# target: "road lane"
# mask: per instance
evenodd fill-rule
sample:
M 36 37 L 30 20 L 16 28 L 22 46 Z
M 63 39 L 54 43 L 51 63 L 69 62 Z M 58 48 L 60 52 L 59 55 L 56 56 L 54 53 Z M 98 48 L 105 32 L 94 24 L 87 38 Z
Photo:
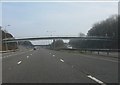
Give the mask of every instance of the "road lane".
M 93 59 L 91 55 L 88 56 L 88 55 L 77 54 L 64 52 L 49 50 L 45 49 L 40 49 L 31 51 L 24 53 L 19 53 L 18 55 L 14 55 L 3 59 L 3 82 L 12 83 L 21 83 L 19 82 L 26 83 L 83 83 L 87 82 L 85 83 L 97 82 L 93 80 L 89 78 L 87 77 L 89 76 L 93 76 L 93 78 L 99 81 L 107 83 L 114 83 L 118 82 L 118 63 L 116 62 L 109 61 L 100 59 L 96 57 L 94 58 Z M 17 63 L 21 61 L 22 61 L 18 67 Z
M 3 83 L 86 83 L 95 83 L 94 81 L 86 77 L 86 75 L 82 73 L 68 65 L 61 62 L 57 58 L 53 58 L 52 55 L 48 54 L 50 53 L 44 49 L 40 49 L 42 50 L 39 50 L 28 52 L 24 54 L 19 55 L 15 55 L 8 58 L 10 59 L 4 59 L 3 64 Z M 19 65 L 17 65 L 18 60 L 23 62 Z M 25 57 L 27 56 L 31 56 L 29 58 Z M 33 55 L 30 55 L 31 54 Z
M 65 63 L 73 67 L 82 72 L 86 74 L 88 74 L 92 75 L 101 80 L 108 83 L 114 83 L 118 82 L 118 63 L 117 59 L 112 61 L 112 59 L 108 58 L 105 57 L 105 59 L 102 55 L 102 58 L 98 58 L 101 56 L 97 56 L 87 55 L 79 54 L 64 52 L 57 51 L 47 50 L 47 51 L 51 52 L 52 55 L 56 55 L 56 58 L 57 56 L 60 60 L 61 58 L 65 60 Z M 113 62 L 114 61 L 116 62 Z

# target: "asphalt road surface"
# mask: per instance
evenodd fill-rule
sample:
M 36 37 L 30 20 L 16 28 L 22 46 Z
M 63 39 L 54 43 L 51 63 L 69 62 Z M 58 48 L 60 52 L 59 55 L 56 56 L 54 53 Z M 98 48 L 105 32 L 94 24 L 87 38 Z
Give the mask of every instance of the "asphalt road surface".
M 49 50 L 47 49 L 40 48 L 36 50 L 28 50 L 21 52 L 15 52 L 8 54 L 3 54 L 2 63 L 2 82 L 5 83 L 99 83 L 105 85 L 103 84 L 110 83 L 118 83 L 118 62 L 116 58 L 111 58 L 100 56 L 85 55 L 77 53 L 73 53 Z

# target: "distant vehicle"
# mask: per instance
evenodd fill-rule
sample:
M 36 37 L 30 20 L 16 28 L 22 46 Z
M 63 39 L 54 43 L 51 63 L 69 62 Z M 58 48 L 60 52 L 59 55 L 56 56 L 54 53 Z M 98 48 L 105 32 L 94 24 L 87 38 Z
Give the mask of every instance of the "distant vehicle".
M 34 50 L 36 50 L 35 46 L 33 49 Z

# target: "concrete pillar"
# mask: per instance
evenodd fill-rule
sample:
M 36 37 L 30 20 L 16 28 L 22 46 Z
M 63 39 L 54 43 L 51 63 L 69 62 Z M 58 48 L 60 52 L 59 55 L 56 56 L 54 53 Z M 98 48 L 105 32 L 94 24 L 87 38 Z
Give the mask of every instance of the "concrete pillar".
M 53 49 L 55 49 L 55 39 L 53 39 Z

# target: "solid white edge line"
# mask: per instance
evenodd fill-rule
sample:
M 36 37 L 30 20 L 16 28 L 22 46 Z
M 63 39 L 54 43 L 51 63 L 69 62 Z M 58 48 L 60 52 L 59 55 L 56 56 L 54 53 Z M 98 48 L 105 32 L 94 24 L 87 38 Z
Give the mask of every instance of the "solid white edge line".
M 107 84 L 103 84 L 105 83 L 101 81 L 94 77 L 90 75 L 87 76 L 87 77 L 93 80 L 102 85 L 106 85 Z
M 16 64 L 21 64 L 22 61 L 20 61 Z
M 113 62 L 119 63 L 117 62 L 119 61 L 113 60 L 102 58 L 92 57 L 88 57 L 86 56 L 84 57 L 90 58 L 102 60 Z
M 26 52 L 22 52 L 17 54 L 9 55 L 8 56 L 8 57 L 11 56 L 21 55 L 22 54 L 30 52 L 28 51 Z M 5 57 L 7 56 L 2 56 Z
M 62 62 L 64 62 L 64 60 L 62 59 L 59 60 Z

